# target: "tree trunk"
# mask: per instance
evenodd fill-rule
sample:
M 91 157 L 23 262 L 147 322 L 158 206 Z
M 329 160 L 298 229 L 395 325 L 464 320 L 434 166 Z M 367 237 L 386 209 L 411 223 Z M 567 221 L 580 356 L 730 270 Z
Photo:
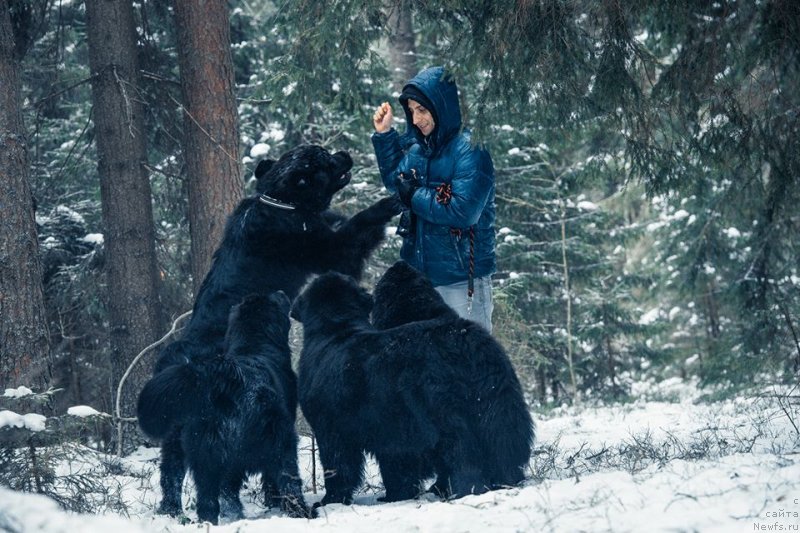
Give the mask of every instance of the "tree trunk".
M 191 234 L 192 264 L 195 294 L 209 268 L 213 254 L 221 241 L 227 216 L 241 199 L 243 187 L 239 162 L 239 145 L 232 59 L 230 51 L 230 34 L 227 4 L 222 0 L 178 0 L 174 3 L 178 38 L 178 50 L 184 109 L 184 130 L 183 149 L 188 173 L 189 191 L 189 218 Z
M 92 76 L 93 114 L 97 146 L 105 243 L 107 258 L 109 329 L 111 352 L 112 386 L 113 390 L 133 359 L 143 348 L 157 339 L 160 328 L 160 315 L 151 192 L 149 179 L 144 166 L 146 162 L 146 137 L 143 125 L 143 108 L 138 93 L 138 70 L 133 7 L 130 0 L 86 0 L 90 64 Z M 151 365 L 140 364 L 132 372 L 121 395 L 122 416 L 131 416 L 135 411 L 135 401 L 141 387 L 150 374 Z M 126 438 L 128 446 L 133 443 Z
M 16 56 L 8 0 L 0 0 L 0 209 L 0 334 L 0 388 L 23 386 L 42 388 L 49 382 L 51 365 L 49 345 L 49 336 L 44 306 L 33 199 L 29 183 L 29 167 L 27 137 L 23 123 L 19 58 Z
M 417 74 L 416 59 L 416 51 L 410 4 L 409 0 L 390 0 L 387 5 L 389 34 L 390 65 L 393 70 L 392 74 L 395 86 L 399 93 L 408 81 Z

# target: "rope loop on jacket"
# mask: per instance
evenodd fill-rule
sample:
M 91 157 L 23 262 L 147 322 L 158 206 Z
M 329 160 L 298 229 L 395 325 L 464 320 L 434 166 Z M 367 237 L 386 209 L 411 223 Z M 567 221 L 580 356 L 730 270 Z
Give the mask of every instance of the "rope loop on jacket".
M 471 225 L 469 229 L 470 234 L 469 258 L 468 296 L 470 303 L 474 293 L 474 274 L 475 262 L 474 255 L 475 225 Z M 452 199 L 452 185 L 448 183 L 444 183 L 436 187 L 436 202 L 442 205 L 448 205 Z M 450 227 L 450 233 L 459 239 L 462 235 L 462 228 Z

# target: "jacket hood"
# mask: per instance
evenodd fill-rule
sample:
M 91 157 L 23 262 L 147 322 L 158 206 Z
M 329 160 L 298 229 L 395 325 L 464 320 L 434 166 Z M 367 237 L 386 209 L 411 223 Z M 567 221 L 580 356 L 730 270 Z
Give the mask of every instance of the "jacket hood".
M 455 82 L 447 75 L 443 67 L 431 67 L 420 72 L 406 84 L 403 90 L 411 86 L 422 92 L 426 96 L 433 106 L 431 110 L 435 123 L 435 129 L 427 141 L 420 131 L 413 124 L 412 116 L 407 102 L 407 98 L 401 97 L 400 102 L 404 109 L 407 122 L 407 135 L 413 135 L 421 146 L 432 153 L 445 145 L 447 141 L 459 133 L 461 129 L 461 115 L 457 88 Z

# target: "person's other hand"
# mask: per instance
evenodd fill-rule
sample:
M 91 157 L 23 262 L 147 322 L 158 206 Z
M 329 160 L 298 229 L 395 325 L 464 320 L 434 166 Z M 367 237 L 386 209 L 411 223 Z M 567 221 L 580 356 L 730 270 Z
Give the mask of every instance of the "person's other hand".
M 389 131 L 392 126 L 393 113 L 390 104 L 387 102 L 383 102 L 376 110 L 373 116 L 373 125 L 377 133 L 384 133 Z

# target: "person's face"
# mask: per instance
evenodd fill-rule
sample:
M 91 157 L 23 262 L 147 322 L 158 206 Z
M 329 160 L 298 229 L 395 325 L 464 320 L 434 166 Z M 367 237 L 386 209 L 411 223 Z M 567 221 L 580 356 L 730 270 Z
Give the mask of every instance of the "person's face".
M 431 113 L 429 110 L 419 103 L 409 98 L 408 105 L 412 115 L 412 122 L 421 132 L 426 137 L 432 133 L 435 126 L 435 122 Z

